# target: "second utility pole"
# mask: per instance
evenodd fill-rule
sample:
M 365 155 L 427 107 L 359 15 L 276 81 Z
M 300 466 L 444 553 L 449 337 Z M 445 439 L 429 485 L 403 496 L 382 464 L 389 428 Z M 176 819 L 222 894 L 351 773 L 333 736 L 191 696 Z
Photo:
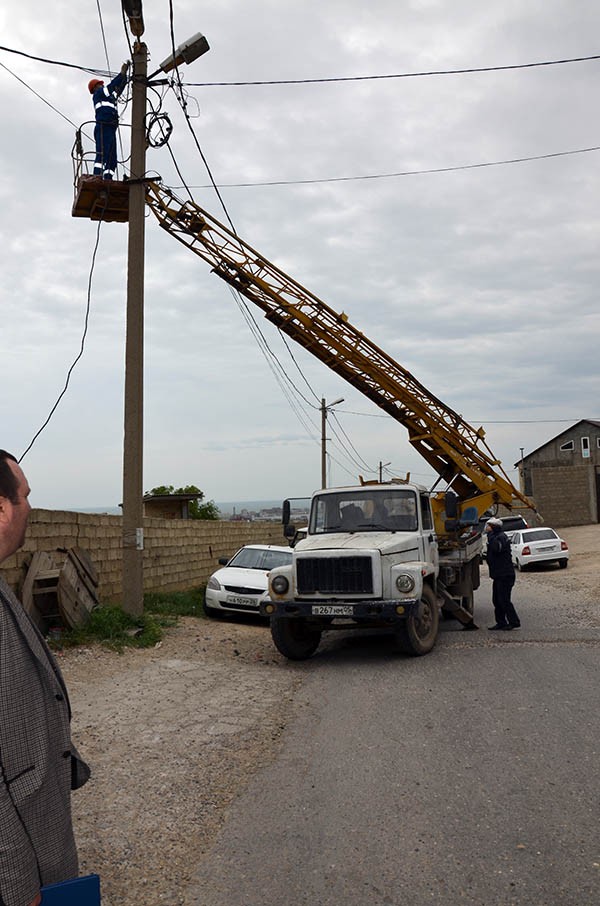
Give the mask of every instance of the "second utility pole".
M 128 614 L 137 615 L 143 613 L 143 397 L 144 365 L 144 265 L 145 243 L 145 197 L 146 145 L 145 122 L 147 99 L 147 46 L 136 40 L 133 56 L 131 150 L 129 210 L 126 341 L 125 372 L 123 485 L 123 558 L 122 607 Z

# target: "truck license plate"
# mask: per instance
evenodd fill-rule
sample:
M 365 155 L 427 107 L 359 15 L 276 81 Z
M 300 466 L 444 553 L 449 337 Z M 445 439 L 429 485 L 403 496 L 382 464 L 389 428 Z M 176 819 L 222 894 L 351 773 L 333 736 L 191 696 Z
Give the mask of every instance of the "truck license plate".
M 350 605 L 312 605 L 312 614 L 315 615 L 340 616 L 353 616 L 353 607 Z

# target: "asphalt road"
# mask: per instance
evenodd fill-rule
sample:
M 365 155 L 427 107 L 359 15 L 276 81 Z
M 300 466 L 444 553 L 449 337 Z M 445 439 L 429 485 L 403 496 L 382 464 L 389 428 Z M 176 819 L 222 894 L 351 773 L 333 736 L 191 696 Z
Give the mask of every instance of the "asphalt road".
M 476 595 L 478 633 L 463 633 L 455 623 L 445 623 L 435 651 L 418 660 L 395 655 L 384 638 L 376 634 L 331 636 L 311 661 L 289 669 L 301 671 L 303 679 L 295 710 L 276 759 L 253 777 L 245 794 L 233 805 L 220 837 L 202 862 L 187 895 L 188 906 L 360 906 L 442 904 L 479 904 L 483 906 L 596 906 L 600 901 L 600 725 L 599 694 L 600 624 L 578 619 L 577 601 L 530 574 L 519 578 L 515 599 L 524 627 L 516 633 L 490 633 L 484 628 L 493 623 L 488 579 Z

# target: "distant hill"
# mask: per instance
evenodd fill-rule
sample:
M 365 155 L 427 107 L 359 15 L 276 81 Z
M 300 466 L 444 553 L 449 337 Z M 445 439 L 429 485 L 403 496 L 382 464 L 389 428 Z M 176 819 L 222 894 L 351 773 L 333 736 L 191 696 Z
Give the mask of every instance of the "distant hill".
M 269 500 L 245 500 L 223 501 L 214 501 L 222 515 L 240 514 L 244 510 L 251 512 L 258 512 L 269 509 L 276 508 L 281 508 L 282 503 L 282 499 L 273 499 Z M 122 515 L 122 507 L 93 507 L 66 507 L 65 509 L 71 512 L 77 512 L 97 514 Z M 306 497 L 307 504 L 310 498 Z
M 214 501 L 221 513 L 233 513 L 234 509 L 238 514 L 243 510 L 257 512 L 264 509 L 268 509 L 276 507 L 281 507 L 282 501 L 281 499 L 278 500 L 257 500 L 243 501 L 239 500 L 235 501 Z

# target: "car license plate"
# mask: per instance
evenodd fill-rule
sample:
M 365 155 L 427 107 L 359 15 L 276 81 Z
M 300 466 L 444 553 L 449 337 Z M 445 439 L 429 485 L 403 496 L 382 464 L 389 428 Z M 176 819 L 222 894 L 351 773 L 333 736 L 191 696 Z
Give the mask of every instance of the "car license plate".
M 353 607 L 350 605 L 312 605 L 312 615 L 341 616 L 353 616 Z
M 234 605 L 243 606 L 257 606 L 257 601 L 253 598 L 236 595 L 227 595 L 226 599 L 226 603 Z

